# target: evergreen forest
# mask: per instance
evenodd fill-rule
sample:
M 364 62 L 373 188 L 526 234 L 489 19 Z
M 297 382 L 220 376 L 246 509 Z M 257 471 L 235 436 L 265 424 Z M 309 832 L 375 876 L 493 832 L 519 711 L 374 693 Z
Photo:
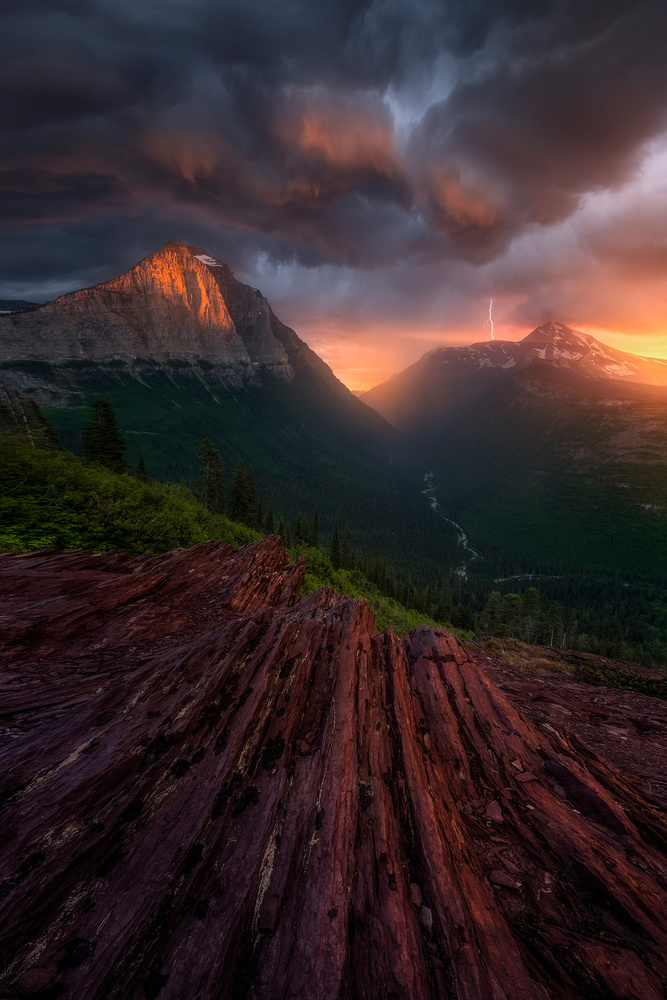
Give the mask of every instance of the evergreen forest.
M 665 581 L 628 583 L 617 575 L 587 579 L 563 566 L 541 568 L 539 589 L 528 578 L 491 580 L 475 573 L 413 574 L 378 554 L 345 508 L 329 528 L 323 528 L 318 507 L 289 516 L 275 501 L 273 490 L 259 490 L 251 465 L 240 455 L 228 470 L 214 441 L 204 437 L 193 459 L 199 474 L 191 484 L 156 481 L 141 452 L 132 468 L 126 457 L 127 449 L 112 406 L 104 398 L 93 401 L 83 435 L 84 455 L 80 458 L 65 449 L 35 403 L 22 427 L 4 415 L 0 444 L 4 486 L 0 504 L 0 550 L 17 552 L 43 548 L 110 550 L 156 554 L 211 538 L 237 546 L 271 534 L 280 534 L 292 558 L 306 554 L 306 592 L 324 584 L 370 602 L 380 628 L 391 625 L 400 633 L 422 622 L 443 624 L 460 636 L 513 638 L 528 643 L 592 653 L 651 666 L 667 666 L 667 611 L 663 599 Z

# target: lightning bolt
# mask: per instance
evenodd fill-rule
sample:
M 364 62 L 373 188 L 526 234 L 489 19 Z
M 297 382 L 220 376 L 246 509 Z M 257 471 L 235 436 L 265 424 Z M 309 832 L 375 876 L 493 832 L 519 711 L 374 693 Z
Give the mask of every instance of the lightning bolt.
M 493 308 L 493 299 L 490 299 L 488 317 L 484 324 L 484 329 L 490 329 L 491 335 L 491 339 L 495 341 L 494 331 Z

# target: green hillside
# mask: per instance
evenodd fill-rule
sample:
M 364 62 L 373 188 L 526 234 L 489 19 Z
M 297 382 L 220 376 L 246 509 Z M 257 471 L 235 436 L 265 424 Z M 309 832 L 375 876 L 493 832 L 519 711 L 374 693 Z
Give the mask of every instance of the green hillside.
M 134 554 L 159 554 L 174 548 L 189 546 L 208 539 L 223 541 L 235 547 L 260 539 L 262 533 L 223 515 L 211 513 L 186 486 L 163 483 L 143 483 L 128 474 L 119 475 L 100 466 L 88 464 L 65 450 L 46 450 L 6 433 L 0 433 L 0 468 L 3 486 L 0 499 L 0 552 L 22 552 L 45 548 L 100 552 L 118 550 Z M 304 594 L 324 585 L 367 601 L 373 608 L 379 630 L 392 626 L 401 634 L 422 623 L 435 624 L 432 618 L 412 608 L 408 609 L 379 590 L 361 571 L 334 567 L 323 549 L 299 544 L 288 551 L 293 562 L 303 552 L 307 562 Z
M 94 364 L 79 361 L 53 366 L 40 362 L 16 362 L 3 365 L 50 386 L 65 404 L 44 410 L 67 448 L 81 455 L 83 429 L 92 399 L 101 395 L 113 405 L 128 448 L 128 458 L 133 469 L 142 451 L 150 478 L 193 484 L 198 473 L 197 450 L 202 438 L 211 438 L 229 471 L 240 457 L 251 466 L 261 492 L 273 491 L 275 504 L 294 522 L 299 511 L 310 517 L 318 507 L 323 530 L 330 533 L 335 519 L 343 521 L 349 508 L 350 520 L 363 544 L 419 579 L 446 575 L 459 559 L 456 531 L 432 515 L 411 480 L 403 478 L 400 463 L 395 460 L 402 446 L 395 432 L 376 414 L 338 386 L 331 386 L 304 367 L 292 383 L 263 372 L 257 383 L 229 387 L 222 383 L 219 370 L 205 362 L 160 364 L 153 362 Z
M 664 575 L 667 564 L 667 405 L 650 400 L 609 401 L 552 395 L 509 383 L 463 419 L 446 428 L 439 438 L 420 441 L 421 465 L 432 467 L 437 496 L 448 515 L 462 525 L 482 557 L 473 567 L 475 574 L 500 576 L 529 571 L 537 565 L 566 566 L 587 572 L 632 574 L 652 581 Z

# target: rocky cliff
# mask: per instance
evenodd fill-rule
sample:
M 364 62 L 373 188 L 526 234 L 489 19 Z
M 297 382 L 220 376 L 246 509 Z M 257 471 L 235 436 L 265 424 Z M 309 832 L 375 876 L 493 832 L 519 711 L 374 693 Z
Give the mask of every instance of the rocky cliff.
M 196 258 L 207 266 L 219 287 L 237 329 L 245 345 L 252 363 L 257 366 L 270 367 L 288 377 L 300 369 L 309 368 L 325 380 L 330 388 L 342 389 L 345 395 L 350 394 L 335 377 L 328 365 L 298 337 L 294 331 L 279 320 L 260 291 L 239 281 L 235 277 L 229 266 L 200 248 L 191 245 L 189 250 Z
M 229 266 L 198 247 L 187 247 L 176 239 L 113 280 L 63 296 L 31 311 L 0 316 L 0 361 L 4 379 L 16 389 L 28 392 L 44 406 L 78 406 L 91 383 L 104 383 L 110 376 L 144 382 L 155 376 L 157 364 L 169 379 L 195 378 L 215 392 L 217 387 L 260 383 L 264 372 L 289 383 L 298 375 L 317 380 L 320 389 L 373 420 L 371 409 L 350 401 L 351 393 L 338 381 L 329 367 L 288 327 L 279 320 L 260 291 L 237 280 Z
M 413 636 L 378 635 L 368 606 L 324 589 L 300 599 L 303 565 L 289 566 L 280 539 L 272 538 L 237 552 L 213 542 L 156 558 L 45 552 L 0 558 L 3 651 L 1 772 L 3 785 L 0 914 L 2 996 L 101 998 L 456 998 L 466 1000 L 615 997 L 658 1000 L 667 981 L 667 821 L 657 805 L 563 731 L 524 718 L 457 641 L 440 629 L 419 628 Z
M 187 247 L 175 239 L 116 279 L 69 294 L 27 312 L 0 317 L 0 361 L 44 361 L 54 364 L 71 361 L 99 362 L 149 360 L 202 360 L 230 370 L 230 381 L 252 380 L 256 367 L 269 370 L 283 378 L 292 379 L 295 366 L 307 363 L 333 379 L 330 369 L 287 327 L 276 318 L 262 293 L 236 279 L 228 265 L 197 247 Z
M 232 364 L 250 364 L 248 353 L 235 328 L 222 295 L 208 268 L 177 241 L 172 241 L 161 251 L 148 257 L 119 277 L 91 288 L 71 293 L 30 312 L 5 317 L 0 320 L 0 356 L 2 360 L 25 359 L 44 359 L 52 362 L 83 359 L 95 361 L 135 358 L 195 357 Z

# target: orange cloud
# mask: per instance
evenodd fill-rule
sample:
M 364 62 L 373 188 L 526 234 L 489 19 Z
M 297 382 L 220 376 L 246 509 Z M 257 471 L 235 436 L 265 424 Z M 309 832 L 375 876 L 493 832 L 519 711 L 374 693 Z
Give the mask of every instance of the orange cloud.
M 143 153 L 155 164 L 170 173 L 179 175 L 193 186 L 198 179 L 211 177 L 216 174 L 225 158 L 223 146 L 219 139 L 205 134 L 191 134 L 170 129 L 156 130 L 148 131 L 142 138 L 140 144 Z
M 425 183 L 427 198 L 440 224 L 450 231 L 461 231 L 472 227 L 480 229 L 491 229 L 501 224 L 504 220 L 504 215 L 498 202 L 488 191 L 482 191 L 479 184 L 471 181 L 461 181 L 456 171 L 440 166 L 431 166 L 427 172 Z
M 305 165 L 348 173 L 370 172 L 396 178 L 402 176 L 403 172 L 396 149 L 391 123 L 383 108 L 364 104 L 358 105 L 327 95 L 290 92 L 287 102 L 275 123 L 276 135 L 286 151 Z

